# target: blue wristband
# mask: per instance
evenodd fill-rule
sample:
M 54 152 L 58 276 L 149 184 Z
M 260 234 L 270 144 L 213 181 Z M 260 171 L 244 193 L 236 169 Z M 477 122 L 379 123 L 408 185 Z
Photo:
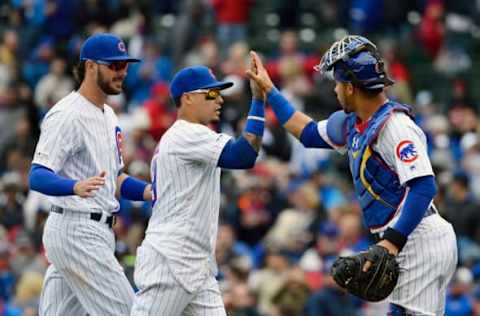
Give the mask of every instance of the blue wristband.
M 267 99 L 281 125 L 283 125 L 292 117 L 296 110 L 294 108 L 289 102 L 276 88 L 272 88 L 267 95 Z
M 121 191 L 121 196 L 126 199 L 136 201 L 144 201 L 144 193 L 145 189 L 148 184 L 148 183 L 130 176 L 128 176 L 122 183 L 120 193 Z
M 250 110 L 248 114 L 247 120 L 244 131 L 262 137 L 264 132 L 265 119 L 264 106 L 263 101 L 254 99 L 252 101 Z

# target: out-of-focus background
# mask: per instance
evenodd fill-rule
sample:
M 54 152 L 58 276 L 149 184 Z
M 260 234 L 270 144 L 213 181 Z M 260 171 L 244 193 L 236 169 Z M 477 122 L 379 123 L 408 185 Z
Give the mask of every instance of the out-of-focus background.
M 36 315 L 43 276 L 48 264 L 42 246 L 42 230 L 50 206 L 43 195 L 28 190 L 28 173 L 43 116 L 60 99 L 76 87 L 71 72 L 83 40 L 93 32 L 108 31 L 123 37 L 132 55 L 142 58 L 142 63 L 130 65 L 123 95 L 112 96 L 108 102 L 116 111 L 125 135 L 126 172 L 149 180 L 149 165 L 154 146 L 175 119 L 175 109 L 168 95 L 168 82 L 179 67 L 197 64 L 208 65 L 220 79 L 235 81 L 235 86 L 225 92 L 221 124 L 215 128 L 232 135 L 240 134 L 250 100 L 249 86 L 245 76 L 249 49 L 255 49 L 261 54 L 276 85 L 295 107 L 320 120 L 339 108 L 333 89 L 334 83 L 318 76 L 313 69 L 331 43 L 347 34 L 364 34 L 377 44 L 396 83 L 388 92 L 391 99 L 413 105 L 418 123 L 427 134 L 430 154 L 439 188 L 436 203 L 442 215 L 453 224 L 458 237 L 459 267 L 449 289 L 446 312 L 448 316 L 480 315 L 480 140 L 478 135 L 480 90 L 480 0 L 256 0 L 0 0 L 0 315 Z M 223 171 L 221 215 L 216 255 L 220 270 L 219 279 L 228 315 L 241 316 L 385 315 L 386 304 L 368 304 L 343 293 L 334 286 L 328 272 L 334 257 L 364 249 L 372 242 L 362 226 L 361 211 L 354 197 L 345 157 L 325 150 L 306 150 L 282 129 L 269 110 L 263 148 L 255 169 L 247 171 Z M 131 280 L 137 247 L 141 241 L 151 210 L 150 204 L 121 200 L 120 219 L 115 226 L 118 258 Z

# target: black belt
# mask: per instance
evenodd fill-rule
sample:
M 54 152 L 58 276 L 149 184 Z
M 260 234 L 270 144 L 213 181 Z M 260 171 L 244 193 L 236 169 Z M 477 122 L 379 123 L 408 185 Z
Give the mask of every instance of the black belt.
M 423 218 L 424 218 L 437 213 L 436 209 L 434 206 L 430 206 L 425 212 Z M 382 240 L 382 232 L 378 232 L 380 233 L 373 233 L 371 234 L 375 242 L 380 242 L 378 241 Z
M 86 213 L 84 214 L 89 214 L 91 220 L 98 221 L 96 222 L 101 222 L 102 217 L 102 213 L 94 212 L 90 212 L 92 213 Z M 111 215 L 106 217 L 105 224 L 107 224 L 109 228 L 112 228 L 116 221 L 116 220 L 115 216 Z M 63 214 L 65 209 L 57 206 L 52 205 L 51 207 L 51 211 L 59 214 Z

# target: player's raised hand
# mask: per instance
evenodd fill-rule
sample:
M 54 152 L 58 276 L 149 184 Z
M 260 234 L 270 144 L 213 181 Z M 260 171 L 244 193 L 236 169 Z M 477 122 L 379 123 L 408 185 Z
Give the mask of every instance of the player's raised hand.
M 96 191 L 100 189 L 105 183 L 105 177 L 106 173 L 107 172 L 103 171 L 98 175 L 84 180 L 79 181 L 75 184 L 74 189 L 73 188 L 75 194 L 83 198 L 90 197 L 94 196 Z
M 253 50 L 250 53 L 251 58 L 251 62 L 253 66 L 249 69 L 246 72 L 250 79 L 254 80 L 262 89 L 264 91 L 268 93 L 274 86 L 271 80 L 267 71 L 258 55 Z M 254 71 L 256 68 L 256 72 Z
M 265 100 L 265 94 L 264 90 L 260 87 L 256 81 L 252 79 L 250 79 L 250 87 L 252 94 L 253 99 L 261 100 Z M 252 59 L 250 63 L 250 69 L 249 69 L 252 73 L 257 74 L 258 72 L 256 65 L 252 57 Z

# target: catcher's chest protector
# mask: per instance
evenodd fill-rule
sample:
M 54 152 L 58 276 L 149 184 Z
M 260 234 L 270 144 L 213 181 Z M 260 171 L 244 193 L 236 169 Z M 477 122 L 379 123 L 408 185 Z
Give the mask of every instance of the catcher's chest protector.
M 369 121 L 367 128 L 361 133 L 354 127 L 358 116 L 351 114 L 347 119 L 347 144 L 349 163 L 354 182 L 355 192 L 363 211 L 364 220 L 368 228 L 373 228 L 380 227 L 386 224 L 393 216 L 404 196 L 405 192 L 405 188 L 401 186 L 397 174 L 388 167 L 376 153 L 371 149 L 371 145 L 377 138 L 380 131 L 389 118 L 393 111 L 402 111 L 410 115 L 410 109 L 408 106 L 399 104 L 394 102 L 386 102 L 372 117 Z

